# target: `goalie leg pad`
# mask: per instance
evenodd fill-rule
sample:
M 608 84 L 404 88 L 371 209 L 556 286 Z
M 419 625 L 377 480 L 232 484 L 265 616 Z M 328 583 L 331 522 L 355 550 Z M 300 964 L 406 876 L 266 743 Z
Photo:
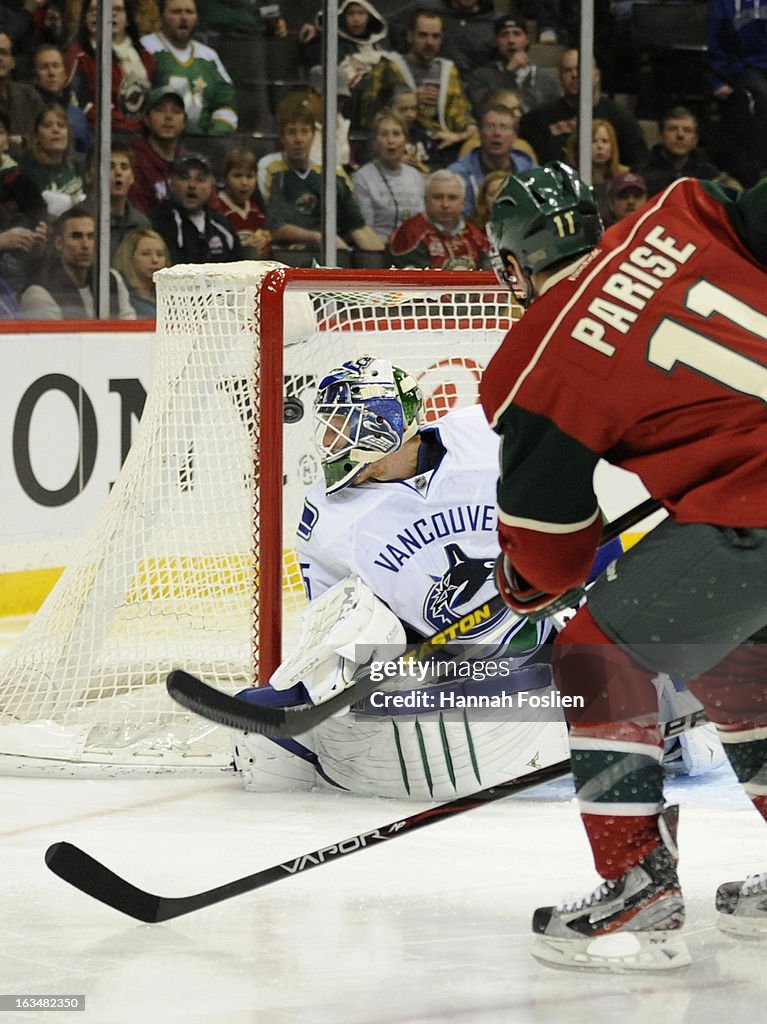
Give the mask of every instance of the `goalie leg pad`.
M 666 743 L 664 766 L 670 773 L 697 776 L 720 767 L 727 759 L 714 725 L 704 724 L 681 734 L 676 738 Z M 696 696 L 679 681 L 661 673 L 653 679 L 659 700 L 659 712 L 661 721 L 672 721 L 703 710 L 703 706 Z
M 360 795 L 420 800 L 452 799 L 524 775 L 567 758 L 569 750 L 567 730 L 563 721 L 500 721 L 470 710 L 461 713 L 430 713 L 389 716 L 356 714 L 330 719 L 293 740 L 273 740 L 255 733 L 237 733 L 234 743 L 234 763 L 247 790 L 258 792 L 306 790 L 320 784 Z M 303 688 L 298 686 L 291 696 L 268 687 L 250 688 L 238 696 L 257 703 L 280 704 L 303 702 Z M 533 665 L 530 683 L 534 682 L 548 666 Z M 554 692 L 550 685 L 536 690 L 537 694 Z
M 316 704 L 328 699 L 352 683 L 356 668 L 380 654 L 385 660 L 399 657 L 406 649 L 406 634 L 401 622 L 387 606 L 375 596 L 368 586 L 358 577 L 350 577 L 337 583 L 307 607 L 302 616 L 301 635 L 296 652 L 284 662 L 271 677 L 270 683 L 276 690 L 285 690 L 302 682 L 311 701 Z
M 677 739 L 678 747 L 678 756 L 674 757 L 677 752 L 673 747 L 667 753 L 668 759 L 664 758 L 664 768 L 673 774 L 685 774 L 691 776 L 697 776 L 721 767 L 728 760 L 714 724 L 707 723 L 679 735 Z
M 312 789 L 317 781 L 315 765 L 316 755 L 298 739 L 275 741 L 256 733 L 243 733 L 236 735 L 233 747 L 233 761 L 235 770 L 239 773 L 246 790 L 256 792 L 306 791 Z
M 240 776 L 246 790 L 257 792 L 271 792 L 309 790 L 316 784 L 316 754 L 303 741 L 306 737 L 289 740 L 272 740 L 258 733 L 234 733 L 233 746 L 233 766 Z M 277 691 L 269 686 L 251 687 L 237 694 L 238 698 L 252 703 L 270 706 L 287 707 L 306 702 L 303 687 L 297 686 L 291 690 Z
M 567 758 L 569 749 L 565 722 L 513 722 L 488 719 L 468 711 L 459 716 L 434 713 L 384 718 L 354 715 L 328 720 L 311 731 L 312 743 L 317 752 L 325 781 L 330 780 L 354 794 L 418 800 L 450 800 L 531 772 Z

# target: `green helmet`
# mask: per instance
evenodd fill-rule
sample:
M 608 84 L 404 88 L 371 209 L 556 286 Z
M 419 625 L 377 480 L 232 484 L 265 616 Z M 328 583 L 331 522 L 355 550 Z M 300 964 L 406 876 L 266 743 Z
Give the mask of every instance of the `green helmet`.
M 495 200 L 487 230 L 492 245 L 495 270 L 502 282 L 514 290 L 509 274 L 507 255 L 513 255 L 527 276 L 594 248 L 602 233 L 603 227 L 592 190 L 569 165 L 559 162 L 552 162 L 517 175 L 510 175 Z

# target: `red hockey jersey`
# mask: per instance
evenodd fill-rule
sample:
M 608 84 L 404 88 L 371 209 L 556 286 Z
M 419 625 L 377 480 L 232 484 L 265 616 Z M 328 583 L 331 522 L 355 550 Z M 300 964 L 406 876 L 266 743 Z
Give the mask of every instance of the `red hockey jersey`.
M 262 231 L 265 227 L 265 215 L 255 201 L 251 200 L 246 210 L 235 206 L 223 190 L 209 200 L 209 204 L 212 208 L 223 214 L 237 233 L 243 246 L 249 244 L 252 233 L 256 231 Z
M 600 456 L 638 474 L 653 497 L 660 499 L 676 520 L 734 527 L 767 527 L 767 271 L 757 257 L 766 261 L 767 182 L 735 202 L 708 184 L 682 178 L 636 213 L 615 225 L 583 260 L 552 276 L 492 359 L 484 375 L 480 398 L 490 421 L 502 436 L 502 472 L 498 490 L 500 542 L 523 577 L 547 592 L 558 592 L 585 579 L 599 538 L 600 520 L 592 484 L 593 469 Z
M 420 212 L 405 221 L 390 235 L 388 245 L 394 266 L 411 268 L 454 269 L 489 269 L 489 242 L 481 229 L 471 222 L 464 223 L 460 230 L 450 233 L 443 231 Z

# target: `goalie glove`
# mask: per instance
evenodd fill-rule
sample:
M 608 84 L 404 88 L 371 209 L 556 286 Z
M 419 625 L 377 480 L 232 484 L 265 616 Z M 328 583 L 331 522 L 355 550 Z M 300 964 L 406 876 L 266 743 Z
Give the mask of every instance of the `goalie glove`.
M 516 572 L 507 555 L 501 553 L 496 562 L 495 573 L 498 590 L 506 604 L 519 615 L 527 617 L 535 621 L 555 613 L 578 606 L 585 595 L 585 589 L 580 587 L 571 589 L 560 594 L 549 594 L 535 589 Z

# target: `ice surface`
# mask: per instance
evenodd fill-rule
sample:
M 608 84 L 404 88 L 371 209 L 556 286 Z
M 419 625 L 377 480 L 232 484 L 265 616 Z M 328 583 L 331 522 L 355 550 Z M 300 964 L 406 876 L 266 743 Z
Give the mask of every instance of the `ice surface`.
M 166 896 L 195 893 L 414 812 L 417 805 L 328 794 L 247 794 L 232 775 L 203 779 L 106 780 L 1 778 L 0 873 L 2 884 L 0 993 L 86 994 L 87 1013 L 3 1014 L 2 1024 L 37 1021 L 112 1024 L 496 1024 L 511 1022 L 656 1024 L 762 1020 L 767 986 L 764 969 L 767 942 L 734 940 L 716 931 L 713 896 L 717 883 L 767 868 L 764 826 L 725 768 L 704 778 L 671 781 L 668 795 L 682 803 L 680 872 L 688 906 L 687 942 L 696 962 L 674 974 L 637 976 L 581 975 L 550 970 L 529 957 L 531 911 L 537 906 L 589 891 L 597 883 L 568 782 L 563 780 L 456 817 L 397 840 L 163 925 L 140 925 L 72 889 L 47 870 L 42 857 L 49 843 L 64 839 L 77 844 L 134 883 Z

